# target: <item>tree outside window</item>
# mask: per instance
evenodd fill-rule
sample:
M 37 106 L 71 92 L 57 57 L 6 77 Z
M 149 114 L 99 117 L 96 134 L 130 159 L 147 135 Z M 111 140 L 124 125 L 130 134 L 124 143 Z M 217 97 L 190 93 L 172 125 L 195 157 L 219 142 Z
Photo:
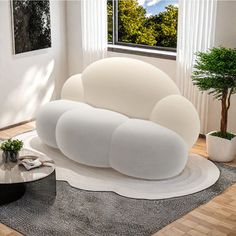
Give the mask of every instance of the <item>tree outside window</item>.
M 131 46 L 148 47 L 156 49 L 170 49 L 175 50 L 177 46 L 177 34 L 178 12 L 178 0 L 108 0 L 108 41 L 113 44 L 118 44 Z

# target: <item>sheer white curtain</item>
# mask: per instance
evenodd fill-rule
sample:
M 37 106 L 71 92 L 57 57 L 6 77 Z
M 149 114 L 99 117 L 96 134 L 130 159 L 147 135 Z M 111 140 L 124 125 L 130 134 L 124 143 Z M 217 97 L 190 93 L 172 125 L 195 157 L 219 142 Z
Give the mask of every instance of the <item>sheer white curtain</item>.
M 84 68 L 91 63 L 97 60 L 101 59 L 105 57 L 107 52 L 107 0 L 81 0 L 81 12 L 82 34 L 82 41 L 83 63 L 83 68 Z
M 216 12 L 217 0 L 179 0 L 179 10 L 178 33 L 177 63 L 177 83 L 183 95 L 191 101 L 195 106 L 199 114 L 201 123 L 201 133 L 205 134 L 207 131 L 208 107 L 209 99 L 206 93 L 201 93 L 192 83 L 191 75 L 193 67 L 195 60 L 195 56 L 194 54 L 198 51 L 205 51 L 214 46 L 215 30 Z

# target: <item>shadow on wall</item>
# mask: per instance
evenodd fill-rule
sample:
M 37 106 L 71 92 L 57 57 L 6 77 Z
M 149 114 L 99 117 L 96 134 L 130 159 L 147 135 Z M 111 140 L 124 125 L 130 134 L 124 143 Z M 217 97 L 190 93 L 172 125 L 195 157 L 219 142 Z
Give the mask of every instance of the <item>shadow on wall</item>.
M 46 65 L 42 66 L 32 65 L 22 76 L 18 77 L 16 82 L 18 86 L 16 86 L 10 90 L 7 96 L 0 100 L 5 102 L 1 104 L 0 117 L 0 128 L 1 128 L 10 124 L 14 124 L 20 121 L 24 120 L 25 114 L 29 117 L 35 117 L 38 108 L 42 105 L 49 101 L 53 97 L 55 88 L 55 80 L 52 75 L 54 68 L 55 64 L 54 60 L 50 60 Z

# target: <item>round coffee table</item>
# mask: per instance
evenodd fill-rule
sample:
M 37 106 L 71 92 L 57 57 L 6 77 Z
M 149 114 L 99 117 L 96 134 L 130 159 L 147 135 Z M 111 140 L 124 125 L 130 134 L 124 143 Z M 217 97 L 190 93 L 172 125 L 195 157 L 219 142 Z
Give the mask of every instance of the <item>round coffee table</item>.
M 46 166 L 38 168 L 37 168 L 27 171 L 23 166 L 19 165 L 19 161 L 16 163 L 11 162 L 5 163 L 3 162 L 1 152 L 0 154 L 0 205 L 1 205 L 15 201 L 24 195 L 25 192 L 28 184 L 31 184 L 35 182 L 41 181 L 47 178 L 48 177 L 52 179 L 54 183 L 55 181 L 55 167 L 53 163 L 50 167 Z M 55 183 L 53 187 L 53 185 L 49 186 L 49 188 L 53 188 L 53 191 L 55 191 Z M 30 155 L 38 155 L 34 153 Z

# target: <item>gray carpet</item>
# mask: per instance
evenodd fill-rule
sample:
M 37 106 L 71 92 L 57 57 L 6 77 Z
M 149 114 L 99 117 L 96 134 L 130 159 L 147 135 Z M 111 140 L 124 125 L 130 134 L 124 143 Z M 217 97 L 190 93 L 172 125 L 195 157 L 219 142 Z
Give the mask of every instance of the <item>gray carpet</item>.
M 156 232 L 168 224 L 181 217 L 193 209 L 207 202 L 222 192 L 228 187 L 236 182 L 236 168 L 231 167 L 221 164 L 217 164 L 221 172 L 221 176 L 216 184 L 209 188 L 200 192 L 187 196 L 162 200 L 142 200 L 132 199 L 120 196 L 112 192 L 94 192 L 76 189 L 71 187 L 65 182 L 57 181 L 57 197 L 53 200 L 44 201 L 38 200 L 32 195 L 35 189 L 27 192 L 23 198 L 11 204 L 0 207 L 0 222 L 13 228 L 26 235 L 34 236 L 48 236 L 52 235 L 75 236 L 77 235 L 82 236 L 88 235 L 99 236 L 107 235 L 132 236 L 132 235 L 141 236 L 150 235 Z

